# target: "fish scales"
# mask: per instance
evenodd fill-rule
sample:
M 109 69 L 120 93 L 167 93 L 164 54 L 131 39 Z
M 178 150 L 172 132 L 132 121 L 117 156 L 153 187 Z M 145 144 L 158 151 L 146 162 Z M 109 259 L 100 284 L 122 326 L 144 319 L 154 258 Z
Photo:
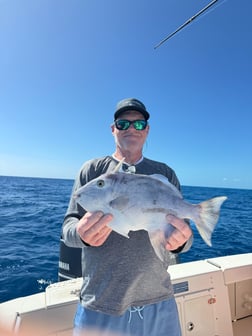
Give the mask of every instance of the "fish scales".
M 76 191 L 74 196 L 76 200 L 85 210 L 90 212 L 99 211 L 113 214 L 113 219 L 109 225 L 114 231 L 128 238 L 128 232 L 143 229 L 148 231 L 152 245 L 156 253 L 161 260 L 163 259 L 162 254 L 165 242 L 165 236 L 169 225 L 166 219 L 166 215 L 171 214 L 183 219 L 187 218 L 194 222 L 201 236 L 206 243 L 211 247 L 211 236 L 219 217 L 220 207 L 227 197 L 223 196 L 213 198 L 205 201 L 199 204 L 192 204 L 184 200 L 178 189 L 173 185 L 162 175 L 152 175 L 130 174 L 122 172 L 115 172 L 102 175 L 91 181 Z

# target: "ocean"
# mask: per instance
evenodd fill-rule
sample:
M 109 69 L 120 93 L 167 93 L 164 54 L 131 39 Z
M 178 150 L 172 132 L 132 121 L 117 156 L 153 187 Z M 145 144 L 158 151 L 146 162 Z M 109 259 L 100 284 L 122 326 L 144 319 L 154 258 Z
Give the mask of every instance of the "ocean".
M 50 284 L 58 280 L 59 242 L 62 222 L 68 203 L 73 184 L 73 180 L 58 179 L 11 177 L 0 176 L 0 297 L 0 302 L 23 296 L 37 293 L 42 291 Z M 252 252 L 252 190 L 182 186 L 184 198 L 190 202 L 197 203 L 212 197 L 224 195 L 229 199 L 223 204 L 219 221 L 212 237 L 213 246 L 209 247 L 204 243 L 193 225 L 194 237 L 193 247 L 187 253 L 181 254 L 181 261 L 185 262 L 227 255 Z

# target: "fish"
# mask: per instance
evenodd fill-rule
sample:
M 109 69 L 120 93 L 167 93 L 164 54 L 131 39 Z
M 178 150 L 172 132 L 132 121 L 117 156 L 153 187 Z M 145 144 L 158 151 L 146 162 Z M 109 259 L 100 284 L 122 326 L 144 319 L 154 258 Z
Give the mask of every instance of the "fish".
M 74 197 L 77 203 L 84 209 L 89 212 L 100 211 L 112 214 L 113 218 L 109 225 L 116 232 L 128 238 L 129 231 L 144 230 L 148 232 L 151 243 L 158 257 L 164 261 L 164 249 L 167 238 L 167 232 L 171 232 L 171 224 L 167 223 L 166 215 L 173 215 L 182 219 L 188 219 L 193 221 L 202 238 L 208 246 L 212 246 L 211 237 L 219 218 L 220 210 L 222 203 L 228 198 L 225 196 L 220 196 L 209 199 L 198 204 L 192 204 L 183 199 L 181 192 L 172 184 L 168 180 L 165 176 L 157 174 L 150 175 L 134 174 L 117 171 L 109 173 L 106 173 L 90 181 L 75 192 Z

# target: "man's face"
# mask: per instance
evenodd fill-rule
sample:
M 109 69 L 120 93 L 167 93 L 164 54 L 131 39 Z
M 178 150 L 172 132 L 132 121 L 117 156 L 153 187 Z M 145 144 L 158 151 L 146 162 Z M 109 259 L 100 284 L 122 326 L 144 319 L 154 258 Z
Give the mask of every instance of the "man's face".
M 116 145 L 121 148 L 121 150 L 129 151 L 133 153 L 143 149 L 142 148 L 146 140 L 149 130 L 149 125 L 143 130 L 136 130 L 132 123 L 130 126 L 127 130 L 119 130 L 115 127 L 114 123 L 111 127 L 112 131 L 113 136 L 114 134 Z M 140 120 L 145 120 L 143 116 L 140 112 L 134 111 L 126 111 L 121 114 L 117 120 L 122 119 L 131 121 Z

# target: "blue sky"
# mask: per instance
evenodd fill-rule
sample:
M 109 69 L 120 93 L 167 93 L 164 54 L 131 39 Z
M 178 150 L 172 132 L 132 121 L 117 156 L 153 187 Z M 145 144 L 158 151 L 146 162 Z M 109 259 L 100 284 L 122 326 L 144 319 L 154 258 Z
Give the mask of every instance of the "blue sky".
M 116 103 L 124 97 L 135 97 L 143 101 L 150 112 L 150 134 L 143 153 L 147 157 L 165 162 L 174 169 L 183 185 L 252 188 L 252 124 L 251 120 L 252 104 L 252 32 L 251 21 L 252 1 L 220 0 L 214 8 L 155 50 L 154 46 L 188 19 L 209 3 L 209 0 L 130 0 L 126 1 L 114 0 L 0 0 L 0 175 L 74 178 L 83 162 L 91 158 L 111 154 L 115 148 L 110 128 Z

